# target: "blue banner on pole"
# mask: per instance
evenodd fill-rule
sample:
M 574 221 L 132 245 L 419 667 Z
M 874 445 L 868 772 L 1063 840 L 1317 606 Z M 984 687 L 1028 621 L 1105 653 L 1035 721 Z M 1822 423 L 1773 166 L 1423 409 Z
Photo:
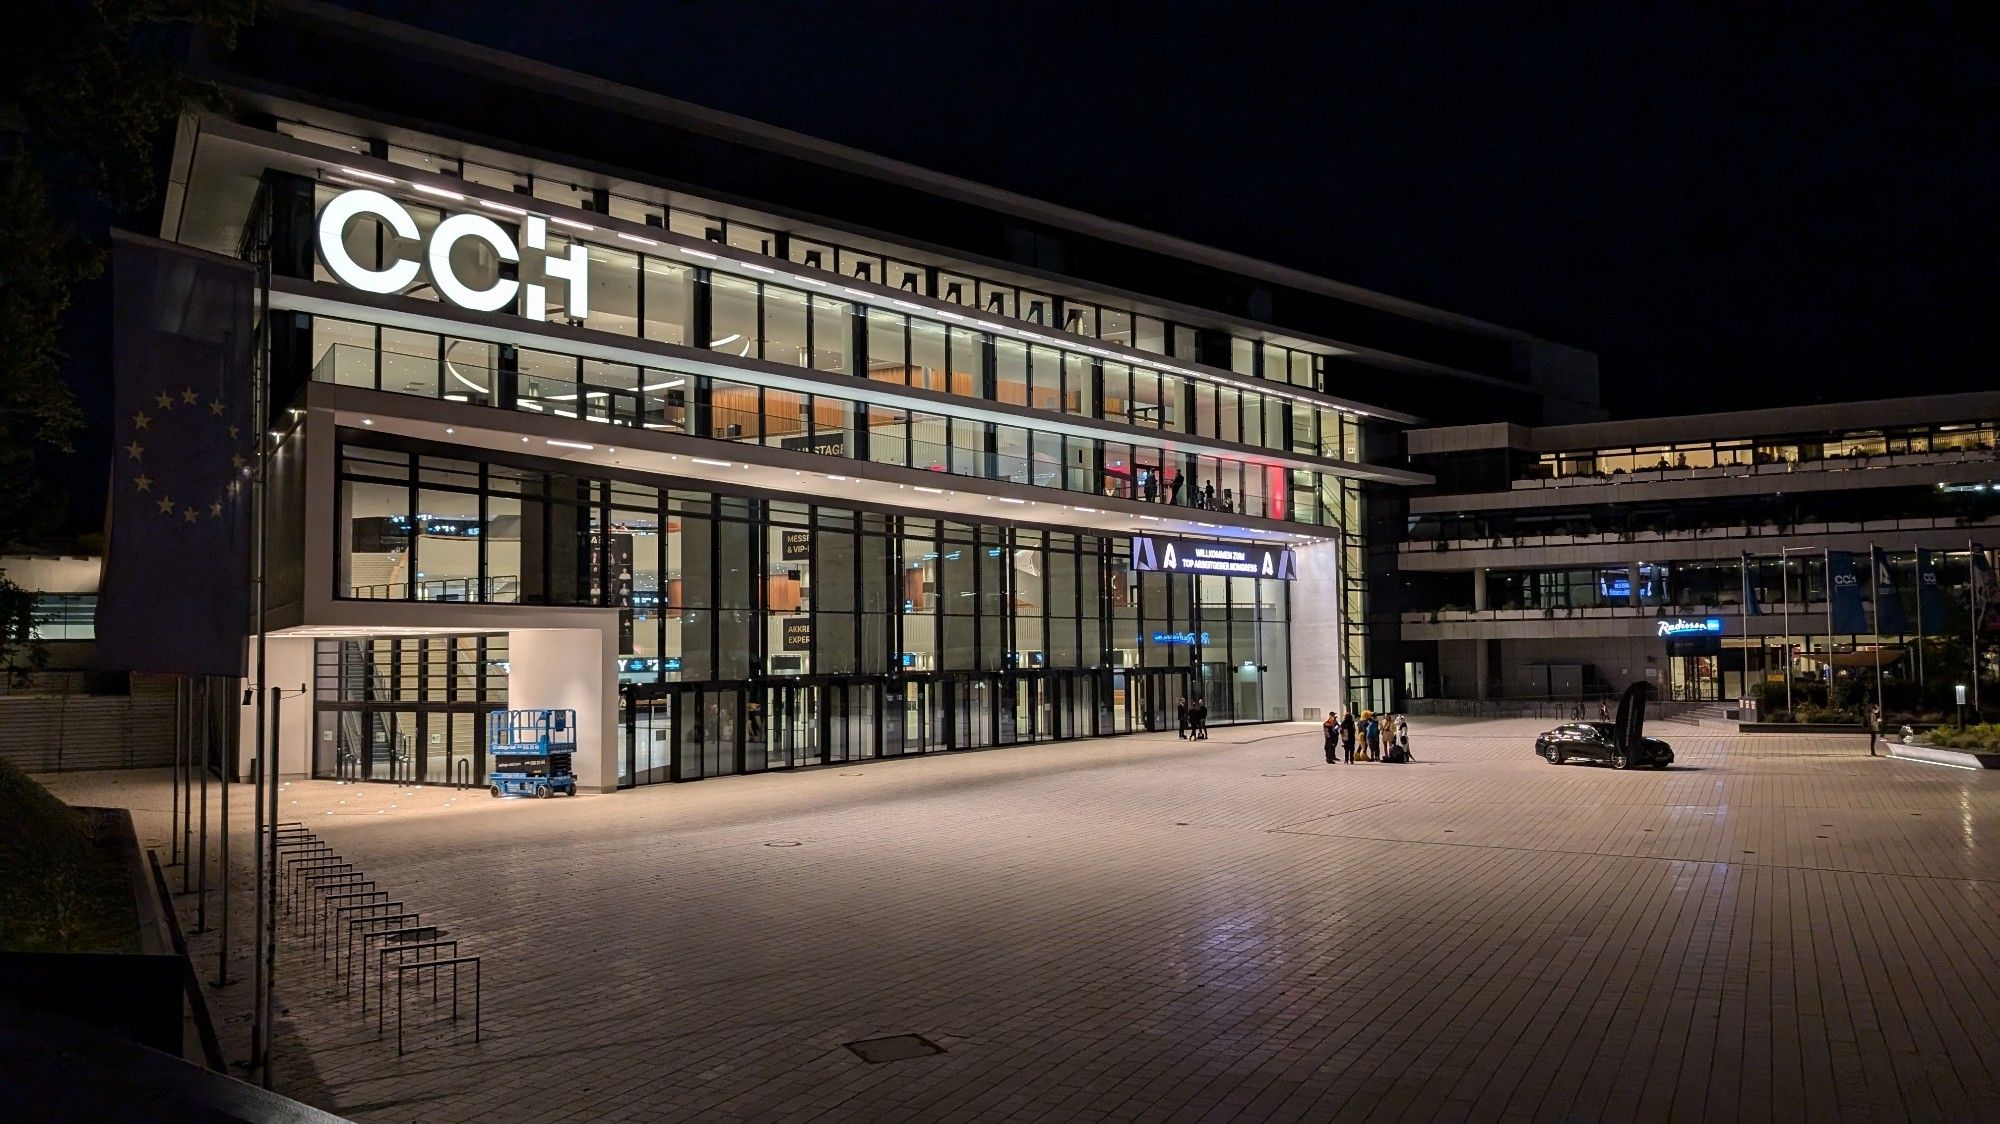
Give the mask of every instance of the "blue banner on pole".
M 1919 547 L 1916 553 L 1920 631 L 1928 635 L 1934 635 L 1944 632 L 1946 625 L 1946 604 L 1936 571 L 1933 551 Z
M 1876 615 L 1876 631 L 1878 635 L 1902 634 L 1910 631 L 1909 620 L 1885 552 L 1881 547 L 1872 547 L 1871 552 L 1871 570 L 1873 577 L 1873 597 Z
M 1741 575 L 1743 612 L 1745 616 L 1758 615 L 1762 612 L 1757 597 L 1755 576 L 1753 568 L 1753 559 L 1746 550 L 1740 554 L 1742 564 Z
M 1828 551 L 1827 558 L 1830 594 L 1831 629 L 1836 634 L 1860 634 L 1868 631 L 1868 624 L 1863 603 L 1863 587 L 1855 562 L 1855 553 L 1847 551 Z
M 249 467 L 255 440 L 250 408 L 255 274 L 251 265 L 121 233 L 112 243 L 114 435 L 108 548 L 97 613 L 97 655 L 102 668 L 174 674 L 240 676 L 244 668 L 249 599 L 250 509 Z

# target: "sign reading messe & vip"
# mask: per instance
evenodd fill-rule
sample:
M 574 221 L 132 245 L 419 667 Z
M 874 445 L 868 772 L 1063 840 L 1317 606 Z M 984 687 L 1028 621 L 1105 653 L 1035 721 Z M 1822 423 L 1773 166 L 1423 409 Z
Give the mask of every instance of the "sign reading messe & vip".
M 1133 567 L 1136 571 L 1202 574 L 1295 580 L 1295 552 L 1283 546 L 1159 536 L 1134 536 L 1132 540 Z

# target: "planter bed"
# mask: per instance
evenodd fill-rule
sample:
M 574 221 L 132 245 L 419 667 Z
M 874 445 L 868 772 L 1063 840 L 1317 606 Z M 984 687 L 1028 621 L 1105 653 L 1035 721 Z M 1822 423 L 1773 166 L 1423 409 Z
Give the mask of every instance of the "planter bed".
M 1738 728 L 1741 733 L 1822 733 L 1856 735 L 1866 735 L 1867 729 L 1858 723 L 1807 723 L 1785 722 L 1741 722 Z

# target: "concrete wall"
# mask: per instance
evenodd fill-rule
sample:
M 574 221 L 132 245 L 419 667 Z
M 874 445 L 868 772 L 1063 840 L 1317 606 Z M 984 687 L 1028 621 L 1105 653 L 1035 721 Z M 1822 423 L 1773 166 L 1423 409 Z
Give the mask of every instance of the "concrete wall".
M 1291 663 L 1293 710 L 1295 716 L 1314 709 L 1323 714 L 1342 705 L 1347 695 L 1340 654 L 1341 628 L 1339 554 L 1339 540 L 1329 540 L 1300 547 L 1296 552 L 1297 578 L 1291 589 Z
M 280 705 L 278 760 L 280 774 L 288 779 L 308 776 L 313 723 L 311 696 L 296 694 L 302 685 L 310 692 L 313 687 L 314 642 L 311 637 L 279 634 L 269 637 L 264 684 L 281 689 L 286 694 Z M 259 707 L 254 703 L 241 707 L 239 759 L 243 779 L 253 779 Z M 268 733 L 270 703 L 266 691 L 256 678 L 256 642 L 254 636 L 249 642 L 245 687 L 255 688 L 264 701 L 264 724 Z
M 22 589 L 32 593 L 63 594 L 69 593 L 90 594 L 97 592 L 103 559 L 98 557 L 54 556 L 21 556 L 0 556 L 0 572 Z
M 513 709 L 573 709 L 578 716 L 577 748 L 573 763 L 581 790 L 605 792 L 616 790 L 618 737 L 617 653 L 615 628 L 607 641 L 604 633 L 594 629 L 509 629 L 508 634 L 508 708 Z

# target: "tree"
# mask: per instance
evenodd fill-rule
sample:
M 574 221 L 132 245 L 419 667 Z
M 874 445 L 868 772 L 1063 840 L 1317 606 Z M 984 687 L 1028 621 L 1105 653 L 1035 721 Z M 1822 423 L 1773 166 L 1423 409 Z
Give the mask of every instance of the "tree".
M 188 0 L 179 4 L 109 0 L 33 0 L 12 10 L 9 36 L 0 37 L 0 549 L 27 539 L 44 526 L 52 488 L 46 468 L 50 454 L 68 452 L 83 415 L 63 377 L 59 335 L 74 287 L 104 270 L 105 214 L 134 211 L 156 198 L 155 157 L 172 124 L 186 108 L 212 99 L 213 90 L 186 74 L 176 40 L 199 28 L 229 38 L 254 15 L 255 0 Z M 43 662 L 29 617 L 30 599 L 0 571 L 0 669 Z

